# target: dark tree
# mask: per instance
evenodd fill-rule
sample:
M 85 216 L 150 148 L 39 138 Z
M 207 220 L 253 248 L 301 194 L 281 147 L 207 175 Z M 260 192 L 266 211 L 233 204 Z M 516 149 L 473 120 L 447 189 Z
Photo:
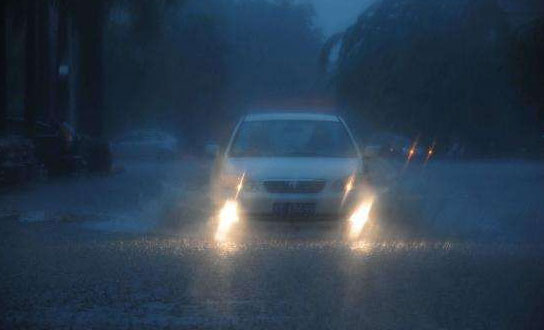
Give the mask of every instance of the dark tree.
M 56 53 L 57 57 L 57 65 L 63 65 L 68 69 L 69 58 L 72 54 L 69 48 L 70 29 L 69 20 L 69 11 L 67 6 L 62 3 L 58 3 L 57 10 L 58 8 L 58 18 L 57 41 Z M 57 85 L 56 98 L 56 104 L 57 108 L 56 113 L 56 117 L 61 121 L 69 122 L 70 118 L 69 111 L 70 85 L 69 84 L 69 74 L 68 70 L 61 74 L 59 69 L 59 74 L 56 80 Z
M 312 7 L 286 2 L 273 1 L 187 0 L 138 0 L 113 3 L 106 23 L 105 42 L 105 95 L 107 123 L 110 132 L 150 126 L 171 129 L 190 145 L 196 146 L 225 129 L 225 124 L 247 110 L 246 106 L 262 102 L 300 97 L 312 89 L 317 70 L 316 66 L 321 40 L 320 32 L 312 26 Z
M 0 132 L 3 132 L 6 127 L 7 101 L 7 95 L 6 91 L 7 85 L 7 53 L 6 30 L 7 25 L 6 21 L 7 1 L 3 1 L 0 5 Z
M 51 1 L 42 1 L 36 0 L 37 10 L 37 46 L 36 55 L 37 65 L 36 69 L 37 73 L 37 95 L 39 116 L 47 120 L 53 119 L 52 115 L 55 107 L 52 96 L 55 85 L 54 78 L 56 74 L 53 74 L 55 66 L 53 62 L 56 57 L 50 52 L 54 48 L 52 44 L 51 32 L 54 21 L 51 16 Z
M 105 12 L 104 11 L 104 0 L 94 0 L 92 1 L 80 1 L 75 9 L 75 19 L 79 40 L 79 80 L 78 103 L 79 112 L 78 119 L 78 125 L 83 133 L 87 134 L 94 137 L 100 137 L 103 132 L 103 28 Z
M 524 103 L 529 109 L 533 121 L 535 115 L 541 130 L 544 130 L 544 28 L 544 17 L 536 19 L 520 29 L 517 34 L 517 38 L 514 44 L 513 55 L 513 63 L 515 71 L 516 84 L 520 86 L 521 91 Z
M 348 107 L 355 110 L 365 117 L 376 122 L 381 129 L 391 130 L 413 136 L 420 134 L 430 140 L 438 137 L 442 146 L 459 139 L 469 149 L 477 153 L 496 153 L 498 149 L 509 150 L 518 149 L 533 137 L 523 124 L 525 112 L 521 111 L 521 102 L 512 83 L 508 55 L 511 35 L 507 17 L 495 0 L 466 0 L 444 1 L 408 0 L 384 0 L 375 3 L 362 14 L 355 25 L 346 31 L 341 52 L 337 82 L 339 99 Z
M 25 62 L 25 84 L 24 107 L 24 115 L 25 125 L 29 134 L 32 135 L 37 113 L 38 104 L 37 100 L 38 96 L 37 71 L 37 18 L 37 4 L 35 0 L 27 0 L 26 13 L 26 29 Z

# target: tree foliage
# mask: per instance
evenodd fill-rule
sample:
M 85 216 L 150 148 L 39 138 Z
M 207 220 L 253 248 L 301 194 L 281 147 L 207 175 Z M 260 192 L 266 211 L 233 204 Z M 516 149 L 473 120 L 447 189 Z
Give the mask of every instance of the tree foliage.
M 169 127 L 196 142 L 210 138 L 214 131 L 222 129 L 225 121 L 245 111 L 244 106 L 263 100 L 294 96 L 310 89 L 316 73 L 315 68 L 321 41 L 320 33 L 312 26 L 312 8 L 287 1 L 278 2 L 245 0 L 239 1 L 218 0 L 202 1 L 197 0 L 161 2 L 150 0 L 142 0 L 136 3 L 131 1 L 118 1 L 110 10 L 106 27 L 105 61 L 106 83 L 105 87 L 110 131 L 144 125 Z
M 513 65 L 515 69 L 515 82 L 520 88 L 523 98 L 523 103 L 536 113 L 541 130 L 544 131 L 544 61 L 542 60 L 544 57 L 544 16 L 534 20 L 523 26 L 517 31 L 514 46 L 512 52 Z
M 534 138 L 535 128 L 529 121 L 528 112 L 524 110 L 512 77 L 513 70 L 509 56 L 513 40 L 507 18 L 495 0 L 466 0 L 444 1 L 409 0 L 383 0 L 370 7 L 359 18 L 356 24 L 346 31 L 343 41 L 336 80 L 339 99 L 348 107 L 354 109 L 383 128 L 440 140 L 443 144 L 460 140 L 471 150 L 481 152 L 493 152 L 499 149 L 518 148 Z
M 288 0 L 269 1 L 251 0 L 31 0 L 22 1 L 9 0 L 11 23 L 22 22 L 16 27 L 19 37 L 10 37 L 8 74 L 10 78 L 9 103 L 13 114 L 26 117 L 29 127 L 33 127 L 36 120 L 72 120 L 79 131 L 93 136 L 112 135 L 121 130 L 144 126 L 171 128 L 194 142 L 210 138 L 210 133 L 224 128 L 224 122 L 245 111 L 247 105 L 274 98 L 288 98 L 307 92 L 315 79 L 315 66 L 322 36 L 313 25 L 313 7 Z M 58 94 L 57 66 L 67 58 L 70 68 L 68 81 L 64 81 Z M 59 17 L 63 17 L 63 44 L 59 47 L 54 33 Z M 54 109 L 58 105 L 50 100 L 58 95 L 70 99 L 59 102 L 64 109 Z M 70 113 L 66 115 L 68 101 Z

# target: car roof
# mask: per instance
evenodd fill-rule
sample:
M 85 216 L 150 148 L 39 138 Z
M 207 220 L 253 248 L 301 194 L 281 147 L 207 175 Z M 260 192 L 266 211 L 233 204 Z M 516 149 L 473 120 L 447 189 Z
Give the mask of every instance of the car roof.
M 256 113 L 247 115 L 242 121 L 256 121 L 279 120 L 305 120 L 322 121 L 326 121 L 339 122 L 340 120 L 337 115 L 319 113 L 305 112 L 271 112 L 267 113 Z

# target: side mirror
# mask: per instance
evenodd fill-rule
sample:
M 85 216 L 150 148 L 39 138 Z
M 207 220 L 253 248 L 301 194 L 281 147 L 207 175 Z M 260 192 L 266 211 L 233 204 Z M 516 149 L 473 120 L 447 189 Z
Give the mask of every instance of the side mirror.
M 379 155 L 381 150 L 381 146 L 371 145 L 370 146 L 366 146 L 363 150 L 363 158 L 377 158 Z
M 214 143 L 210 143 L 205 146 L 205 152 L 207 156 L 215 158 L 216 157 L 219 155 L 220 148 L 219 145 L 218 145 Z

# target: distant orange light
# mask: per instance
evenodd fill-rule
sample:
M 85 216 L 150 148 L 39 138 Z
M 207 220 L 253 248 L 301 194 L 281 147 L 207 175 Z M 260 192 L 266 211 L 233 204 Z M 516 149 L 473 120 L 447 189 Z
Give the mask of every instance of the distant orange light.
M 406 161 L 405 166 L 407 166 L 415 155 L 417 150 L 416 150 L 418 143 L 418 142 L 416 139 L 409 148 L 406 155 Z
M 415 152 L 414 148 L 410 148 L 412 149 L 409 149 L 407 157 L 408 161 L 410 161 L 413 157 L 415 153 Z
M 433 155 L 434 153 L 434 149 L 436 145 L 436 144 L 434 141 L 433 144 L 428 148 L 427 155 L 425 160 L 425 164 L 427 164 L 427 163 Z

